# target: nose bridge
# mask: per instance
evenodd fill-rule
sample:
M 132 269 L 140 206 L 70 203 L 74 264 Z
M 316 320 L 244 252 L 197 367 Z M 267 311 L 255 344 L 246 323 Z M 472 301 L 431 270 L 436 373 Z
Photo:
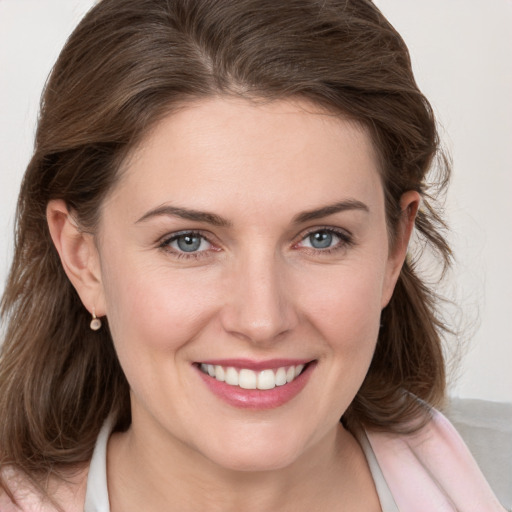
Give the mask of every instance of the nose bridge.
M 296 313 L 287 288 L 286 264 L 275 251 L 268 250 L 248 251 L 244 257 L 238 258 L 232 273 L 227 291 L 228 295 L 223 317 L 224 328 L 231 333 L 247 339 L 253 342 L 270 342 L 280 335 L 292 329 L 297 321 Z

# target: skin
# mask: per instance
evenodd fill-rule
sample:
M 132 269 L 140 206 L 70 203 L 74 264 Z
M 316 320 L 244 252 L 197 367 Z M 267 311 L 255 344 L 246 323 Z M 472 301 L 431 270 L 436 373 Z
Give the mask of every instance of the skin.
M 390 249 L 378 161 L 369 134 L 355 123 L 327 114 L 305 102 L 284 101 L 262 104 L 239 99 L 217 98 L 194 103 L 160 122 L 126 161 L 120 180 L 103 205 L 100 224 L 95 236 L 80 232 L 62 200 L 48 205 L 48 223 L 65 269 L 87 309 L 108 318 L 117 353 L 131 387 L 133 424 L 126 433 L 112 435 L 108 449 L 108 480 L 112 510 L 347 510 L 381 510 L 360 444 L 338 422 L 363 381 L 374 351 L 382 309 L 389 301 L 402 265 L 420 198 L 416 192 L 406 192 L 401 199 L 402 216 L 395 245 Z M 268 410 L 248 410 L 231 406 L 211 393 L 193 363 L 221 358 L 246 358 L 259 361 L 274 358 L 304 358 L 316 364 L 304 389 L 287 404 Z M 190 220 L 167 214 L 149 214 L 163 205 L 210 213 L 222 218 L 224 225 L 214 225 L 206 219 Z M 185 257 L 173 235 L 191 230 L 205 237 L 197 251 Z M 313 248 L 311 233 L 332 235 L 330 248 Z M 353 205 L 341 211 L 317 213 L 319 209 L 344 202 Z M 316 218 L 297 219 L 302 213 L 317 210 Z

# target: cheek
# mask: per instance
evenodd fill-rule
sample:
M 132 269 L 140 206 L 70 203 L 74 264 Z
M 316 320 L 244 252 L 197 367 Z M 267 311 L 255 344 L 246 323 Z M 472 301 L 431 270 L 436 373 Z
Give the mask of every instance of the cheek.
M 323 277 L 316 274 L 310 281 L 305 283 L 305 288 L 302 293 L 303 298 L 303 309 L 310 321 L 322 334 L 324 339 L 328 340 L 334 349 L 340 344 L 349 349 L 361 350 L 367 342 L 373 344 L 377 336 L 380 319 L 383 275 L 377 268 L 370 266 L 351 266 L 331 273 Z M 306 290 L 315 290 L 315 293 L 307 293 Z
M 353 264 L 310 274 L 304 280 L 300 295 L 303 314 L 308 316 L 305 323 L 314 330 L 307 332 L 316 341 L 322 366 L 321 390 L 317 392 L 315 414 L 319 417 L 327 415 L 326 425 L 335 424 L 347 409 L 357 393 L 365 378 L 374 353 L 379 331 L 380 319 L 380 309 L 383 275 L 378 266 Z
M 143 352 L 173 352 L 177 350 L 197 333 L 214 313 L 216 300 L 211 293 L 205 293 L 205 282 L 201 275 L 171 272 L 167 267 L 149 267 L 136 259 L 132 261 L 113 261 L 105 267 L 105 277 L 104 284 L 109 324 L 119 357 L 140 357 Z

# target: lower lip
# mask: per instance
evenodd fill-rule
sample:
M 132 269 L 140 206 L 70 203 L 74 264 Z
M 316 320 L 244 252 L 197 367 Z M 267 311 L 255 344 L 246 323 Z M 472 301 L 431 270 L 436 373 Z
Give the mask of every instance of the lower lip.
M 292 400 L 296 396 L 300 393 L 307 383 L 311 374 L 316 366 L 316 362 L 310 362 L 300 375 L 291 382 L 281 386 L 277 386 L 271 390 L 245 389 L 236 386 L 232 386 L 223 382 L 219 381 L 203 372 L 196 366 L 197 371 L 204 382 L 212 393 L 230 405 L 239 408 L 245 409 L 260 410 L 276 408 L 281 406 Z

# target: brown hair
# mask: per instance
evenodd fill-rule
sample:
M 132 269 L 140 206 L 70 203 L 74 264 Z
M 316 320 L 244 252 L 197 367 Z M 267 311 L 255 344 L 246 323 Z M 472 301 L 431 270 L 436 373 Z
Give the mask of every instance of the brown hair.
M 450 168 L 441 155 L 432 108 L 415 83 L 406 44 L 370 0 L 102 0 L 86 15 L 67 42 L 49 78 L 42 99 L 34 153 L 24 177 L 18 202 L 15 255 L 2 303 L 2 316 L 7 325 L 0 363 L 0 465 L 10 465 L 37 479 L 90 459 L 97 434 L 106 417 L 112 413 L 120 430 L 130 424 L 129 387 L 115 353 L 108 327 L 93 333 L 88 328 L 89 316 L 65 274 L 48 232 L 45 209 L 50 199 L 63 199 L 84 229 L 94 231 L 103 199 L 116 182 L 118 171 L 127 154 L 158 120 L 185 101 L 219 94 L 269 100 L 301 96 L 338 114 L 355 119 L 369 130 L 379 154 L 391 240 L 400 214 L 399 200 L 403 191 L 418 190 L 425 200 L 416 220 L 417 235 L 448 264 L 451 254 L 442 234 L 445 224 L 430 204 L 425 179 L 438 154 L 438 183 L 445 185 Z M 382 316 L 382 327 L 369 373 L 343 420 L 349 424 L 399 431 L 426 404 L 436 405 L 444 395 L 445 381 L 441 336 L 444 327 L 438 316 L 436 293 L 419 278 L 410 257 L 401 272 L 394 295 Z

